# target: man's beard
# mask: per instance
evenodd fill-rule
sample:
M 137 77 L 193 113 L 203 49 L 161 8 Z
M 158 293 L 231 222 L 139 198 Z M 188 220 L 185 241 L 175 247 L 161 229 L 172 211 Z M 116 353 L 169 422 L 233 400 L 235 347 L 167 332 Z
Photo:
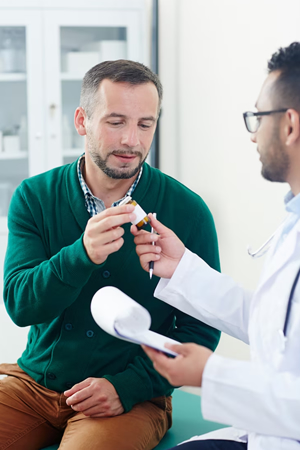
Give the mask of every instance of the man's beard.
M 113 179 L 130 179 L 139 172 L 141 167 L 145 161 L 148 155 L 148 153 L 143 160 L 141 152 L 135 152 L 131 150 L 115 150 L 111 152 L 103 159 L 95 149 L 92 142 L 88 142 L 88 147 L 91 158 L 94 163 L 109 177 Z M 108 166 L 107 162 L 109 158 L 112 154 L 123 155 L 134 155 L 139 158 L 139 162 L 137 166 L 133 168 L 129 168 L 126 170 L 128 163 L 124 163 L 121 168 L 112 168 Z
M 263 157 L 261 158 L 262 164 L 261 174 L 266 180 L 276 182 L 286 182 L 288 173 L 290 166 L 290 161 L 285 149 L 285 148 L 281 143 L 277 130 L 274 130 L 272 142 L 270 142 L 269 149 L 273 149 L 273 155 L 269 154 L 267 160 L 269 159 L 269 161 L 263 162 Z

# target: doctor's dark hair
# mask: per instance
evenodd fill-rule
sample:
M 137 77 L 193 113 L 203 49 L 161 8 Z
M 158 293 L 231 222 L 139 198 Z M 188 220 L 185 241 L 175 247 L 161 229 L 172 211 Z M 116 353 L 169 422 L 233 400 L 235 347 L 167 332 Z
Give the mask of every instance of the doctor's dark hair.
M 161 105 L 163 90 L 162 85 L 157 75 L 146 66 L 138 62 L 127 60 L 116 60 L 114 61 L 105 61 L 91 68 L 84 76 L 81 90 L 80 105 L 85 111 L 89 119 L 93 115 L 97 101 L 97 97 L 96 94 L 100 84 L 104 79 L 108 79 L 114 82 L 125 82 L 134 85 L 139 85 L 151 82 L 154 84 L 157 90 L 159 99 L 159 112 Z
M 287 47 L 281 48 L 276 52 L 274 53 L 268 62 L 268 74 L 277 71 L 279 72 L 279 76 L 274 85 L 275 89 L 274 101 L 273 108 L 292 108 L 300 112 L 300 42 L 293 42 Z

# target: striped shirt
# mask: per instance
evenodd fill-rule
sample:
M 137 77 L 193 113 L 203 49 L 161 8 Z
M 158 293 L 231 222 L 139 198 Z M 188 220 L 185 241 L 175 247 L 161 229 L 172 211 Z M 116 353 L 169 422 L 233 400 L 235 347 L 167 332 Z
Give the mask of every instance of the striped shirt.
M 92 217 L 106 209 L 103 201 L 93 195 L 86 183 L 83 177 L 82 172 L 83 167 L 85 163 L 85 153 L 79 159 L 77 165 L 77 170 L 79 182 L 85 198 L 85 206 L 87 210 Z M 129 189 L 124 197 L 118 200 L 111 205 L 113 207 L 118 206 L 121 201 L 127 196 L 131 196 L 135 189 L 140 179 L 142 174 L 143 169 L 141 166 L 138 176 L 133 183 Z

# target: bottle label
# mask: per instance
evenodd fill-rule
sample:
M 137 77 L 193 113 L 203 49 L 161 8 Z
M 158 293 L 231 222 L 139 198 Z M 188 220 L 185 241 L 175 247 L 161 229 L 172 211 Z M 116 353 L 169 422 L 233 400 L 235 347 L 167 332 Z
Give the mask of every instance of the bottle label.
M 141 205 L 136 205 L 134 210 L 133 212 L 136 216 L 136 218 L 133 222 L 132 220 L 132 224 L 136 225 L 137 224 L 144 219 L 147 215 L 144 210 L 139 206 Z

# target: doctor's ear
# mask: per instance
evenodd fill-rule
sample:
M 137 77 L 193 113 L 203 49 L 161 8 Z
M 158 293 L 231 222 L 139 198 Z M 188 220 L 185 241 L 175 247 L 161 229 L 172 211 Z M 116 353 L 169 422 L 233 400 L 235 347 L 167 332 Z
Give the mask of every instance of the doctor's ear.
M 287 146 L 291 146 L 292 145 L 299 139 L 300 139 L 300 119 L 299 114 L 296 110 L 292 109 L 288 109 L 286 113 L 286 120 L 284 129 L 285 133 L 286 140 L 285 142 Z
M 86 127 L 85 129 L 86 115 L 85 111 L 82 107 L 78 107 L 75 112 L 74 119 L 74 121 L 75 127 L 79 135 L 83 136 L 86 135 Z

